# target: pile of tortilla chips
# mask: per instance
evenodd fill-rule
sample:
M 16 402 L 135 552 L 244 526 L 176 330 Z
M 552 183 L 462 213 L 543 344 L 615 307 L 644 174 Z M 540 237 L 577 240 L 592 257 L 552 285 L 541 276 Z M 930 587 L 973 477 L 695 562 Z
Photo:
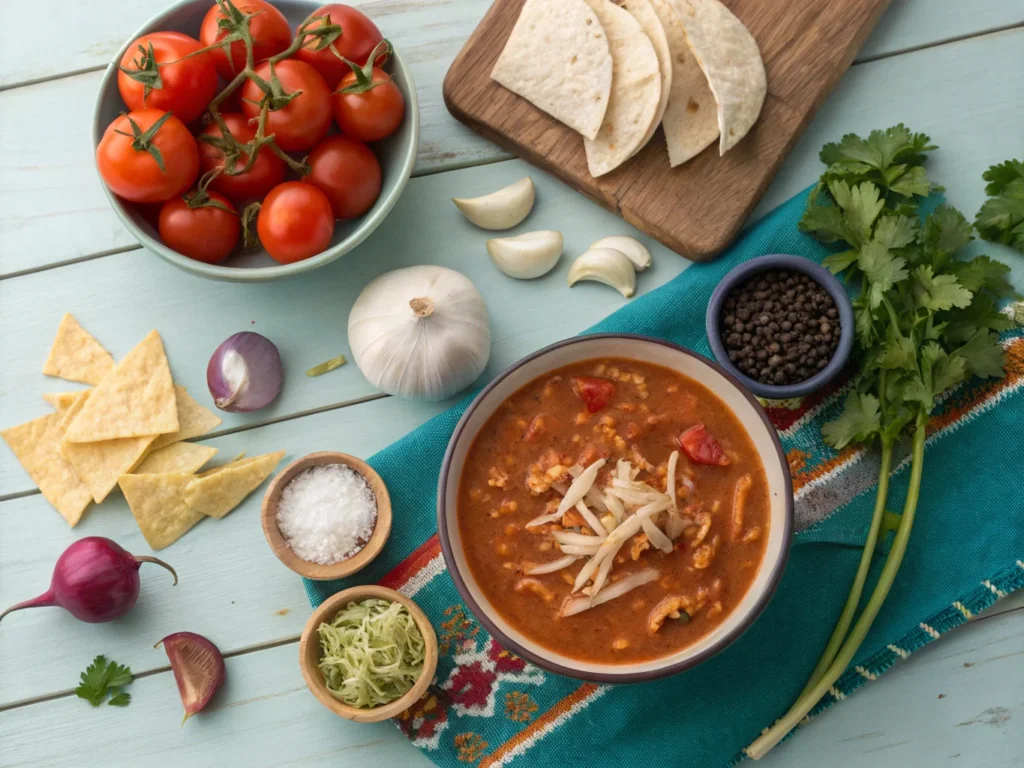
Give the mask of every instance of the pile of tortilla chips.
M 109 353 L 69 314 L 65 314 L 44 367 L 44 374 L 94 385 L 91 389 L 42 396 L 56 411 L 0 433 L 43 495 L 73 527 L 79 522 L 90 502 L 101 503 L 119 484 L 145 537 L 153 549 L 161 549 L 176 540 L 205 516 L 221 518 L 235 507 L 273 471 L 285 452 L 238 460 L 201 474 L 196 474 L 218 451 L 214 448 L 183 441 L 206 434 L 221 423 L 221 419 L 193 399 L 184 388 L 173 383 L 160 335 L 154 330 L 117 364 Z
M 653 136 L 659 124 L 663 127 L 671 167 L 685 163 L 719 138 L 720 155 L 732 148 L 746 135 L 757 120 L 767 92 L 766 74 L 758 46 L 748 29 L 718 0 L 527 0 L 490 77 L 582 135 L 590 174 L 596 177 L 612 171 L 641 150 Z

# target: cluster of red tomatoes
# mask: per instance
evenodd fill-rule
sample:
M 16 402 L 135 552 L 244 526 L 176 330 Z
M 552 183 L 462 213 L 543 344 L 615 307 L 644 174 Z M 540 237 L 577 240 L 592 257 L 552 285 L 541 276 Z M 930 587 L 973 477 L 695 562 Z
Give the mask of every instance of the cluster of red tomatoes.
M 266 0 L 217 0 L 203 19 L 198 40 L 176 31 L 151 32 L 133 41 L 120 63 L 117 86 L 128 110 L 108 126 L 97 148 L 97 165 L 104 182 L 121 198 L 139 204 L 159 204 L 158 227 L 161 238 L 172 249 L 205 263 L 221 262 L 235 249 L 251 214 L 256 215 L 256 233 L 268 254 L 283 264 L 311 257 L 329 247 L 336 219 L 359 217 L 373 205 L 381 190 L 381 167 L 368 143 L 388 137 L 401 125 L 406 107 L 401 92 L 381 68 L 391 49 L 373 22 L 358 10 L 338 3 L 321 7 L 300 24 L 294 37 L 285 16 Z M 334 120 L 341 132 L 329 135 Z M 219 79 L 228 83 L 219 93 Z

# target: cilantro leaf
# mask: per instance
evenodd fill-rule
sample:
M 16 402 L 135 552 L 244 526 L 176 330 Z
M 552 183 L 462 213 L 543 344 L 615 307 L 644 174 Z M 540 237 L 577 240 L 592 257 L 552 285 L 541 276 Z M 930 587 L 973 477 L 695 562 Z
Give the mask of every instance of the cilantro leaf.
M 964 343 L 980 328 L 998 332 L 1010 329 L 1014 326 L 1014 321 L 1011 316 L 997 309 L 994 299 L 988 293 L 977 293 L 968 307 L 952 312 L 945 333 L 946 339 L 950 342 L 956 344 Z
M 888 185 L 890 190 L 906 197 L 919 196 L 923 197 L 928 195 L 931 190 L 931 185 L 928 179 L 924 168 L 920 166 L 914 166 L 902 174 Z
M 1024 178 L 1019 178 L 1011 181 L 1002 188 L 999 196 L 991 197 L 983 204 L 976 217 L 975 225 L 981 237 L 992 242 L 999 242 L 1010 246 L 1019 251 L 1024 253 Z
M 830 243 L 842 240 L 852 243 L 854 236 L 848 228 L 842 213 L 838 207 L 822 205 L 816 202 L 811 202 L 807 207 L 798 225 L 799 230 L 809 234 L 821 242 Z
M 856 245 L 867 241 L 871 238 L 872 226 L 884 206 L 884 201 L 880 199 L 879 189 L 872 183 L 866 182 L 850 187 L 844 180 L 828 182 L 828 188 L 838 205 L 842 209 L 847 228 L 858 236 L 859 240 L 849 240 Z
M 976 293 L 984 289 L 991 292 L 997 298 L 1013 297 L 1017 295 L 1015 290 L 1008 278 L 1011 271 L 1009 265 L 982 254 L 969 261 L 954 261 L 949 264 L 947 270 L 958 277 L 959 281 L 966 289 Z
M 839 450 L 851 442 L 863 442 L 880 430 L 881 418 L 878 399 L 874 395 L 856 392 L 851 392 L 846 399 L 843 412 L 836 420 L 826 423 L 823 427 L 823 433 L 826 443 Z
M 1010 183 L 1016 179 L 1024 178 L 1024 162 L 1017 160 L 1008 160 L 1001 164 L 991 166 L 983 174 L 983 179 L 988 182 L 985 189 L 987 195 L 994 196 L 1001 194 Z
M 988 377 L 1002 377 L 1004 373 L 1003 365 L 1004 361 L 1004 351 L 996 335 L 984 329 L 978 329 L 964 344 L 955 350 L 954 354 L 964 358 L 966 367 L 972 374 L 983 378 Z
M 878 366 L 884 369 L 903 369 L 913 371 L 917 371 L 917 351 L 912 340 L 902 335 L 896 336 L 898 330 L 890 333 L 889 337 L 883 345 L 877 359 Z
M 113 694 L 107 703 L 111 706 L 121 706 L 119 707 L 127 706 L 131 700 L 131 694 L 120 690 Z
M 936 267 L 943 266 L 953 254 L 973 240 L 971 225 L 960 211 L 950 205 L 942 204 L 926 219 L 921 235 L 921 241 L 925 253 Z
M 895 249 L 903 247 L 913 242 L 917 236 L 916 224 L 906 216 L 900 215 L 884 215 L 878 220 L 874 235 L 874 239 L 889 249 Z
M 870 285 L 869 292 L 869 306 L 873 308 L 878 307 L 881 303 L 883 295 L 897 283 L 907 278 L 909 273 L 904 269 L 906 262 L 902 257 L 895 256 L 882 244 L 875 240 L 866 244 L 861 248 L 858 258 L 858 266 L 865 274 Z
M 935 275 L 932 267 L 928 265 L 923 265 L 916 268 L 914 272 L 914 293 L 916 306 L 933 312 L 952 309 L 953 307 L 964 308 L 970 305 L 973 297 L 972 293 L 959 284 L 958 280 L 954 275 L 944 274 Z
M 124 700 L 115 706 L 122 706 L 127 705 L 130 696 L 119 691 L 120 687 L 131 683 L 133 679 L 132 673 L 128 667 L 107 660 L 105 656 L 99 654 L 80 676 L 80 685 L 74 690 L 77 696 L 90 702 L 94 707 L 99 706 L 106 697 L 109 690 L 114 689 L 115 696 L 128 696 L 128 700 Z
M 834 274 L 838 274 L 856 263 L 859 255 L 858 250 L 852 249 L 828 256 L 823 260 L 822 264 Z
M 966 367 L 966 360 L 962 357 L 955 354 L 951 356 L 943 352 L 941 357 L 936 360 L 932 373 L 933 389 L 934 394 L 937 395 L 964 380 L 967 374 Z

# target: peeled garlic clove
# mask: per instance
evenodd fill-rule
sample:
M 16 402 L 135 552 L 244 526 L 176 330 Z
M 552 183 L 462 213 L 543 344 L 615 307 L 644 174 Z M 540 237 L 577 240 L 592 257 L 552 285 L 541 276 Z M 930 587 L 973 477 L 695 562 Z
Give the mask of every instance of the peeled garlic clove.
M 544 275 L 554 267 L 560 257 L 563 245 L 563 238 L 560 232 L 549 230 L 541 230 L 512 237 L 491 239 L 486 242 L 487 250 L 496 266 L 508 276 L 519 279 L 532 279 Z
M 568 274 L 569 287 L 582 280 L 591 280 L 603 283 L 619 291 L 626 298 L 632 297 L 635 291 L 636 277 L 634 263 L 622 252 L 612 248 L 603 247 L 590 249 L 575 260 Z
M 652 258 L 648 249 L 635 238 L 620 235 L 605 237 L 591 244 L 589 249 L 602 248 L 611 248 L 620 251 L 630 259 L 634 264 L 636 271 L 643 271 L 651 266 Z
M 491 230 L 502 230 L 511 228 L 523 221 L 532 209 L 535 198 L 535 189 L 531 177 L 525 177 L 519 181 L 487 195 L 474 198 L 452 198 L 452 202 L 469 221 L 481 228 Z

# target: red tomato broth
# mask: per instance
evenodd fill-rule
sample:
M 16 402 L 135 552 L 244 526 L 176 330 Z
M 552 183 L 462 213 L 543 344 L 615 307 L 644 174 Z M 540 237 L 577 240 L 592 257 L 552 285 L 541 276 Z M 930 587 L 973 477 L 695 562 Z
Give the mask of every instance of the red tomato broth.
M 595 663 L 635 663 L 668 656 L 695 643 L 715 629 L 735 609 L 753 582 L 764 554 L 769 528 L 768 480 L 754 444 L 737 417 L 716 395 L 698 382 L 662 366 L 622 359 L 601 359 L 572 364 L 532 381 L 506 400 L 480 430 L 466 458 L 459 485 L 457 519 L 468 566 L 483 593 L 508 624 L 538 644 L 565 656 Z M 699 532 L 691 527 L 677 538 L 672 552 L 664 553 L 654 547 L 639 550 L 639 535 L 628 539 L 616 558 L 605 587 L 644 568 L 657 568 L 660 577 L 621 596 L 573 616 L 558 616 L 587 557 L 556 573 L 528 576 L 523 571 L 563 556 L 549 533 L 555 524 L 527 529 L 524 524 L 555 509 L 563 496 L 547 486 L 545 471 L 556 464 L 588 466 L 600 456 L 607 459 L 594 487 L 605 488 L 619 459 L 650 464 L 637 478 L 664 492 L 669 455 L 679 448 L 679 435 L 699 422 L 716 438 L 730 461 L 726 466 L 693 463 L 681 450 L 676 471 L 678 509 L 701 502 L 712 523 L 701 546 L 695 546 Z M 597 377 L 615 381 L 615 392 L 598 412 L 589 413 L 574 377 Z M 688 597 L 693 614 L 688 622 L 669 618 L 653 633 L 649 626 L 653 608 L 667 597 Z M 749 484 L 740 525 L 735 524 L 732 505 L 738 484 Z M 566 526 L 585 522 L 574 509 L 561 518 L 566 530 L 594 531 Z M 696 552 L 718 537 L 712 557 Z M 690 477 L 696 490 L 690 496 L 682 475 Z M 632 559 L 633 546 L 638 545 L 638 559 Z M 705 567 L 695 567 L 697 555 Z

